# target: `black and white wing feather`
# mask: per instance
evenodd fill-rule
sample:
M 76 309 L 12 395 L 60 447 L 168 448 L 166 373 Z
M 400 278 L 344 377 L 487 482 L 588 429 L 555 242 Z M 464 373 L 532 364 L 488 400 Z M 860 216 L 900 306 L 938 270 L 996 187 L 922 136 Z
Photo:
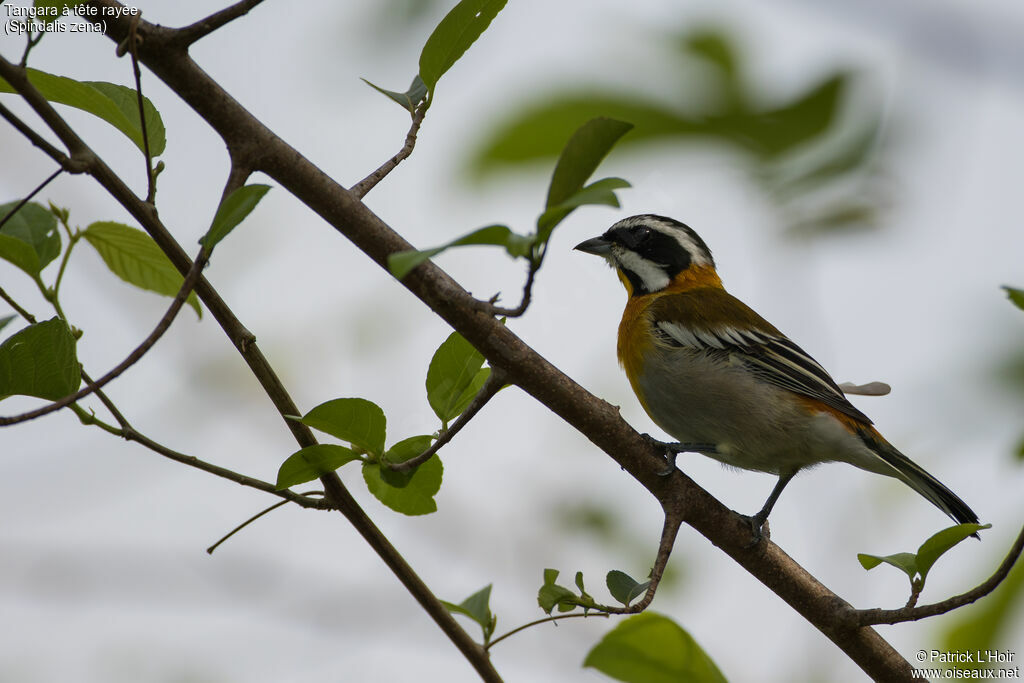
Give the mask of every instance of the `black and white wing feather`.
M 760 380 L 786 390 L 815 399 L 865 424 L 871 424 L 871 420 L 848 401 L 838 386 L 823 367 L 797 345 L 783 335 L 753 330 L 741 330 L 729 327 L 705 328 L 688 328 L 673 321 L 654 321 L 654 327 L 660 340 L 670 345 L 695 351 L 702 351 L 712 355 L 725 354 L 732 360 L 740 363 Z

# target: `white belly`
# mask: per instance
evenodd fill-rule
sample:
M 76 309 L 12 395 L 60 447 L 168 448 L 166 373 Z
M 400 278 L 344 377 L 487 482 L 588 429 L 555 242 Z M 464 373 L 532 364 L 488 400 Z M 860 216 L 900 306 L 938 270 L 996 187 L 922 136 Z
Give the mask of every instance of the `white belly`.
M 731 466 L 777 474 L 828 461 L 845 461 L 867 470 L 877 467 L 878 458 L 828 412 L 813 413 L 794 401 L 792 393 L 757 379 L 746 370 L 722 356 L 714 358 L 677 349 L 655 351 L 637 380 L 650 416 L 661 428 L 680 442 L 715 444 L 718 452 L 709 456 Z

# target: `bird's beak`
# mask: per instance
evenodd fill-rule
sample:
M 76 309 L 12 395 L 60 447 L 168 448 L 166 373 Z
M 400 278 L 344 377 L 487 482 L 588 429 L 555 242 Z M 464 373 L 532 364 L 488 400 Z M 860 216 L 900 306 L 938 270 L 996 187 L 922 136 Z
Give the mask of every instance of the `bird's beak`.
M 611 251 L 612 243 L 601 236 L 589 239 L 575 246 L 573 249 L 586 253 L 603 257 L 607 257 Z

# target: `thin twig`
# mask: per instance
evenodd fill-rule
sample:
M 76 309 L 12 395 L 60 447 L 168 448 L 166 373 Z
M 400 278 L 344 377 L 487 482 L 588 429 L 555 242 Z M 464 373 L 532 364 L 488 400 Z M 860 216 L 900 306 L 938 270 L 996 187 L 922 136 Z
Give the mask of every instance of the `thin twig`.
M 175 33 L 175 41 L 186 46 L 194 43 L 236 19 L 242 17 L 264 0 L 244 0 L 228 7 L 190 25 L 178 29 Z
M 31 30 L 26 31 L 27 43 L 19 64 L 22 67 L 26 67 L 28 58 L 31 51 L 42 39 L 45 34 L 45 31 L 40 31 L 33 36 L 33 32 Z
M 62 168 L 58 168 L 25 197 L 8 213 L 0 219 L 0 229 L 24 206 L 37 194 L 65 170 Z
M 410 156 L 414 149 L 418 132 L 429 106 L 429 99 L 420 104 L 417 108 L 412 118 L 412 122 L 401 150 L 369 175 L 349 190 L 352 194 L 361 199 L 404 160 Z
M 990 593 L 1005 580 L 1024 550 L 1024 526 L 1003 561 L 990 578 L 970 591 L 933 604 L 889 610 L 877 609 L 855 610 L 856 621 L 859 626 L 866 626 L 880 624 L 892 624 L 923 619 L 945 613 L 971 603 Z
M 19 305 L 14 299 L 10 297 L 2 287 L 0 287 L 0 297 L 9 305 L 24 319 L 31 324 L 36 324 L 36 319 L 34 316 Z
M 206 549 L 208 554 L 212 554 L 216 549 L 234 535 L 263 516 L 293 501 L 283 500 L 252 516 L 237 526 L 212 545 Z M 315 495 L 324 496 L 324 491 L 311 491 L 299 495 L 308 496 Z
M 528 628 L 545 623 L 574 618 L 584 618 L 593 617 L 608 618 L 610 615 L 606 612 L 595 612 L 586 613 L 578 613 L 550 616 L 532 621 L 515 628 L 489 642 L 484 648 L 488 650 L 500 642 Z
M 147 180 L 147 192 L 146 201 L 151 204 L 155 203 L 156 179 L 153 167 L 147 127 L 141 81 L 141 72 L 138 59 L 138 46 L 142 39 L 138 33 L 139 13 L 131 14 L 131 20 L 128 41 L 128 49 L 131 59 L 135 84 L 136 97 L 142 138 Z
M 635 614 L 643 611 L 651 604 L 664 573 L 679 529 L 683 520 L 678 511 L 666 510 L 662 533 L 654 566 L 651 571 L 648 586 L 643 597 L 635 603 L 623 607 L 599 605 L 593 608 L 610 614 Z
M 492 397 L 506 385 L 506 375 L 502 370 L 492 367 L 489 376 L 482 387 L 452 425 L 441 433 L 435 442 L 421 454 L 399 463 L 392 463 L 383 461 L 389 469 L 405 472 L 414 469 L 431 458 L 438 450 L 449 442 L 484 406 Z
M 73 173 L 79 173 L 85 169 L 75 167 L 70 158 L 42 137 L 0 102 L 0 116 L 6 120 L 34 145 L 60 164 L 63 169 Z
M 525 313 L 531 302 L 532 294 L 532 288 L 534 284 L 536 274 L 540 268 L 543 257 L 542 255 L 540 258 L 530 259 L 530 264 L 526 280 L 524 284 L 522 299 L 520 304 L 514 308 L 505 308 L 494 305 L 494 301 L 484 302 L 478 302 L 479 308 L 488 314 L 494 316 L 499 316 L 515 318 L 521 316 Z
M 6 426 L 34 419 L 61 409 L 87 396 L 119 376 L 138 361 L 149 351 L 168 329 L 182 307 L 195 285 L 206 259 L 204 247 L 200 253 L 171 304 L 152 332 L 119 364 L 95 382 L 76 392 L 43 407 L 14 416 L 0 417 L 0 426 Z

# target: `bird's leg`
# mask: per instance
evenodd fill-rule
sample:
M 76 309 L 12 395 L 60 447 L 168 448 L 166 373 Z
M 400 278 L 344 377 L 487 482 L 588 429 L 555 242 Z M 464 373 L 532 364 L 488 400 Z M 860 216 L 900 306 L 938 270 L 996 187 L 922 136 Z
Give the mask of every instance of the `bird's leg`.
M 709 455 L 717 453 L 717 448 L 715 444 L 704 443 L 678 442 L 662 442 L 645 433 L 641 435 L 650 444 L 663 451 L 665 457 L 668 462 L 668 467 L 662 472 L 657 473 L 661 476 L 668 476 L 676 469 L 676 459 L 679 453 L 686 452 L 694 452 Z
M 754 546 L 762 540 L 762 528 L 783 490 L 796 474 L 795 469 L 794 471 L 781 473 L 775 486 L 763 506 L 761 510 L 752 516 L 744 516 L 749 522 L 751 526 L 751 530 L 754 538 L 750 546 Z

